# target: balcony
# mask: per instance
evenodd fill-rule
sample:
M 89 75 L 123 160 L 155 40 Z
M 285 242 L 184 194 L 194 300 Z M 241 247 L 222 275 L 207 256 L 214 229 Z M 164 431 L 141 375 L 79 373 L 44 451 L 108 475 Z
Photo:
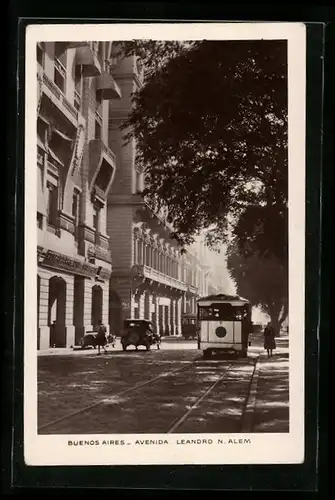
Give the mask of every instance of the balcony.
M 116 159 L 115 155 L 104 143 L 101 139 L 92 139 L 89 144 L 89 154 L 90 164 L 89 179 L 91 188 L 94 196 L 97 195 L 103 200 L 105 200 L 107 196 L 114 177 L 116 166 Z
M 101 64 L 98 57 L 98 42 L 86 42 L 85 45 L 79 46 L 76 51 L 75 61 L 76 65 L 82 65 L 83 69 L 82 73 L 83 77 L 92 77 L 100 75 L 102 70 L 101 68 Z
M 194 285 L 187 284 L 187 292 L 192 295 L 197 295 L 198 291 L 198 287 Z
M 103 71 L 101 75 L 97 77 L 96 86 L 96 90 L 100 90 L 101 92 L 102 99 L 105 100 L 121 99 L 122 95 L 121 91 L 111 74 L 110 75 L 107 71 Z
M 40 106 L 41 100 L 44 94 L 66 117 L 75 127 L 77 127 L 78 119 L 78 112 L 72 104 L 68 101 L 63 93 L 55 83 L 40 69 L 38 73 L 38 93 L 39 95 L 38 106 Z
M 187 284 L 175 278 L 173 278 L 161 272 L 156 270 L 151 267 L 144 265 L 134 265 L 132 269 L 132 273 L 134 277 L 144 278 L 162 285 L 168 286 L 175 289 L 186 292 L 188 288 Z

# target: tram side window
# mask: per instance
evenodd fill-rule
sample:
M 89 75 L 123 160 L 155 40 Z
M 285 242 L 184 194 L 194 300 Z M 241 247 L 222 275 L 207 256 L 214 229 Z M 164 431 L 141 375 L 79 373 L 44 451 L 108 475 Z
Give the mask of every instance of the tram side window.
M 199 319 L 202 320 L 212 320 L 219 319 L 220 317 L 220 312 L 219 308 L 209 307 L 200 307 L 199 310 Z
M 228 303 L 223 304 L 219 304 L 212 306 L 203 307 L 199 307 L 199 314 L 198 316 L 199 320 L 215 321 L 216 320 L 230 321 L 241 320 L 245 318 L 248 315 L 247 308 L 242 308 L 234 306 Z

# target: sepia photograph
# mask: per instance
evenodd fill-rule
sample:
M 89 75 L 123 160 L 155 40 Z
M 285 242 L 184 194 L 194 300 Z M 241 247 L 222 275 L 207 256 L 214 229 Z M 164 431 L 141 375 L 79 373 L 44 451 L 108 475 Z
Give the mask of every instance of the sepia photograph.
M 154 24 L 142 25 L 28 25 L 26 44 L 26 205 L 25 454 L 27 465 L 227 463 L 303 463 L 304 407 L 304 149 L 305 33 L 303 24 L 255 23 Z

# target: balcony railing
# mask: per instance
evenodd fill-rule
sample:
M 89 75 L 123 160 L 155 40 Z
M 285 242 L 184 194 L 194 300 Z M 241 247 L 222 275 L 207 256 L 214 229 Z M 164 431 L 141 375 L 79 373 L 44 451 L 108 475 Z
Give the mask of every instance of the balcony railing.
M 66 69 L 62 63 L 58 58 L 55 58 L 54 62 L 55 66 L 55 68 L 65 80 L 66 77 Z
M 96 109 L 95 114 L 95 118 L 96 120 L 99 124 L 101 126 L 103 125 L 102 114 L 102 107 L 100 106 Z
M 78 112 L 79 110 L 80 112 L 81 104 L 81 93 L 76 90 L 75 89 L 74 96 L 74 106 Z
M 71 120 L 76 126 L 78 119 L 78 112 L 72 104 L 68 101 L 63 93 L 55 83 L 43 72 L 42 77 L 42 82 L 41 89 L 42 93 L 46 94 L 48 98 L 60 108 L 62 112 L 64 112 Z
M 189 293 L 194 295 L 197 294 L 198 290 L 198 287 L 194 285 L 187 284 L 187 290 Z
M 101 188 L 99 186 L 95 185 L 94 188 L 95 195 L 99 197 L 99 198 L 103 200 L 105 197 L 105 191 Z
M 55 70 L 54 81 L 58 88 L 63 92 L 65 92 L 66 84 L 66 69 L 63 65 L 59 59 L 55 58 L 54 62 Z
M 133 276 L 143 277 L 156 282 L 163 285 L 169 286 L 176 289 L 187 292 L 189 286 L 185 283 L 175 278 L 169 276 L 149 266 L 143 265 L 135 265 L 132 269 Z

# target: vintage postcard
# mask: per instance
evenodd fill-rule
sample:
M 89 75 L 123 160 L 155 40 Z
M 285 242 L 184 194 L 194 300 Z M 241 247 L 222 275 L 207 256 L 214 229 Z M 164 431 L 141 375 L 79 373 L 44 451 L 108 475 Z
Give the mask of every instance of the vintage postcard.
M 131 23 L 28 25 L 26 32 L 25 225 L 24 458 L 27 465 L 259 464 L 292 464 L 304 462 L 304 442 L 305 124 L 306 32 L 302 23 L 249 23 Z

